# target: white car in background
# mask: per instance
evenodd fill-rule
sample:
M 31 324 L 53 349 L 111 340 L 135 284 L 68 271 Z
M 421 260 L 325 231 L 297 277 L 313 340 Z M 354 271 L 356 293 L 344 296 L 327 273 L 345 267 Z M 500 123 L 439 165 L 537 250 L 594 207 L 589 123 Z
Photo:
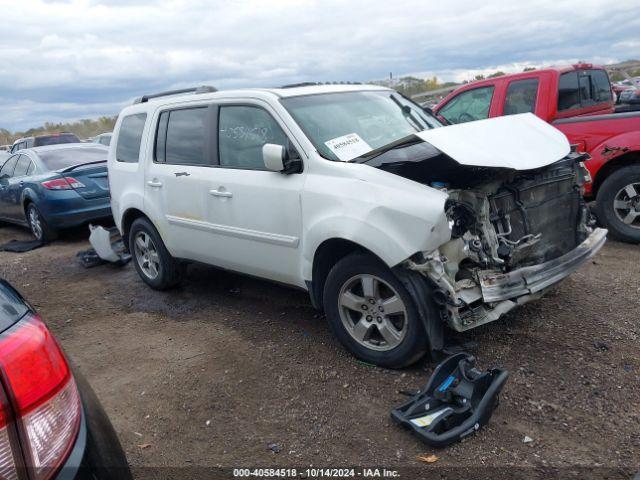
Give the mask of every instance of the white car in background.
M 196 261 L 295 286 L 309 292 L 313 305 L 324 310 L 334 334 L 353 354 L 366 361 L 389 367 L 407 366 L 427 352 L 443 349 L 445 325 L 461 332 L 494 320 L 513 308 L 538 297 L 593 256 L 606 240 L 606 230 L 595 228 L 579 187 L 587 172 L 580 163 L 584 156 L 571 152 L 564 134 L 529 113 L 445 127 L 420 107 L 389 88 L 366 85 L 303 85 L 271 89 L 219 91 L 209 87 L 145 96 L 121 111 L 114 132 L 108 163 L 113 216 L 131 251 L 138 274 L 151 288 L 166 289 L 179 283 L 186 263 Z

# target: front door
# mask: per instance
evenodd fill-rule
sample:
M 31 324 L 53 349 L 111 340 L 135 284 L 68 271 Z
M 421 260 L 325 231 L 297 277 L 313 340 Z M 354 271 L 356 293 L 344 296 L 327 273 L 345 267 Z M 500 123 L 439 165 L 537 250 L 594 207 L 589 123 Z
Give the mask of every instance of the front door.
M 217 135 L 218 167 L 210 170 L 207 179 L 208 200 L 206 204 L 206 217 L 209 231 L 216 236 L 210 247 L 216 264 L 238 271 L 287 283 L 299 284 L 299 270 L 301 235 L 301 205 L 300 196 L 306 174 L 284 174 L 265 170 L 261 148 L 268 143 L 288 146 L 293 145 L 271 111 L 255 105 L 221 105 L 219 109 Z M 291 154 L 298 154 L 294 147 L 290 147 Z

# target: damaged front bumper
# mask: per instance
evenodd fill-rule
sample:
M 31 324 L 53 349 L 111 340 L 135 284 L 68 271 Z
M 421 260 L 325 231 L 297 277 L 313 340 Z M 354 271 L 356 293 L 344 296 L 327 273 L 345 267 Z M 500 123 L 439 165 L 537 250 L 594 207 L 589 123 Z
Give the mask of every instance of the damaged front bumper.
M 591 233 L 589 237 L 574 249 L 562 256 L 541 264 L 522 268 L 506 273 L 487 271 L 480 272 L 479 277 L 483 301 L 488 302 L 498 302 L 539 292 L 567 277 L 598 252 L 606 241 L 607 229 L 597 228 Z
M 606 241 L 607 229 L 597 228 L 590 233 L 589 237 L 574 249 L 559 257 L 541 264 L 517 269 L 510 272 L 484 271 L 479 272 L 478 283 L 470 280 L 455 282 L 451 281 L 446 274 L 446 258 L 438 254 L 430 256 L 424 263 L 409 262 L 405 267 L 420 273 L 430 279 L 438 288 L 438 302 L 446 313 L 447 322 L 454 330 L 462 332 L 496 320 L 514 308 L 539 298 L 551 287 L 570 275 L 599 251 Z

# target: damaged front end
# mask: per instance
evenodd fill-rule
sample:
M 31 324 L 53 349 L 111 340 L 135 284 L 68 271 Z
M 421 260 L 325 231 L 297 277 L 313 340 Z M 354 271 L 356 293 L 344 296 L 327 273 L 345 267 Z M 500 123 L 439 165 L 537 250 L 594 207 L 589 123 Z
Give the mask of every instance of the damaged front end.
M 573 272 L 599 250 L 606 240 L 606 230 L 594 228 L 588 208 L 582 198 L 580 186 L 585 178 L 581 155 L 572 154 L 547 167 L 525 172 L 496 172 L 494 181 L 470 188 L 450 190 L 446 210 L 451 225 L 452 239 L 433 252 L 423 256 L 423 261 L 409 260 L 406 266 L 430 278 L 439 288 L 437 301 L 446 309 L 450 326 L 458 331 L 464 331 L 497 319 L 516 306 L 540 297 L 549 288 Z
M 520 170 L 513 166 L 513 158 L 503 162 L 504 166 L 473 163 L 473 151 L 458 152 L 455 161 L 450 152 L 445 153 L 446 142 L 434 141 L 409 144 L 376 157 L 375 166 L 446 192 L 449 197 L 445 207 L 452 238 L 434 251 L 417 254 L 405 262 L 404 267 L 417 272 L 430 279 L 437 288 L 432 299 L 441 307 L 443 315 L 453 329 L 464 331 L 495 320 L 516 306 L 540 297 L 544 292 L 577 269 L 596 253 L 605 243 L 607 231 L 597 227 L 581 194 L 589 173 L 582 163 L 588 155 L 563 150 L 559 141 L 557 151 L 549 153 L 546 160 L 530 156 L 531 162 Z M 444 127 L 441 131 L 457 127 Z

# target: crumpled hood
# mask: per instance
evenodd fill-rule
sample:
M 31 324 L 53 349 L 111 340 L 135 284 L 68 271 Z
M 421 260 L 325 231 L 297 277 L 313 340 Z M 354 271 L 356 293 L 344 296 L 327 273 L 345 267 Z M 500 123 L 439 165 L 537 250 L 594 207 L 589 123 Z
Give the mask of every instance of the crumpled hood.
M 570 153 L 570 145 L 565 135 L 554 127 L 530 113 L 525 113 L 476 121 L 426 130 L 415 134 L 462 165 L 486 167 L 499 167 L 523 170 L 539 168 L 553 163 L 563 158 Z

